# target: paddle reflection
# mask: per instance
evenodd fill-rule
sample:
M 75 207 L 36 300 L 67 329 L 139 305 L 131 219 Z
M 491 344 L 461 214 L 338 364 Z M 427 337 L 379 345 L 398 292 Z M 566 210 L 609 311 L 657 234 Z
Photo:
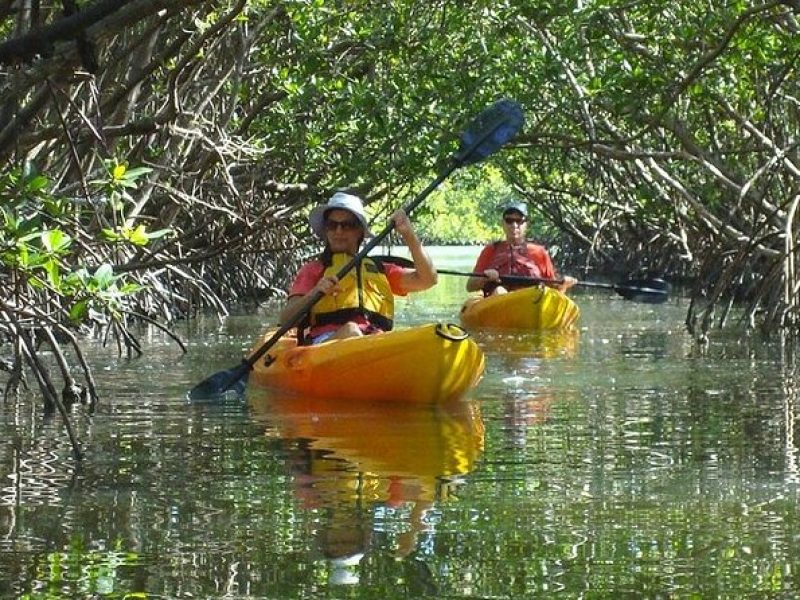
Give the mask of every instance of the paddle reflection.
M 279 438 L 286 449 L 295 494 L 304 508 L 323 509 L 323 517 L 315 534 L 323 555 L 332 562 L 331 582 L 348 583 L 355 575 L 357 565 L 379 532 L 384 536 L 387 526 L 377 523 L 390 509 L 403 516 L 405 523 L 387 542 L 396 556 L 406 556 L 416 548 L 418 535 L 427 529 L 425 515 L 436 503 L 454 499 L 454 491 L 462 483 L 458 476 L 471 472 L 483 449 L 484 429 L 477 404 L 466 400 L 429 406 L 361 402 L 349 403 L 308 398 L 282 398 L 256 392 L 249 399 L 254 417 L 264 423 L 267 435 Z

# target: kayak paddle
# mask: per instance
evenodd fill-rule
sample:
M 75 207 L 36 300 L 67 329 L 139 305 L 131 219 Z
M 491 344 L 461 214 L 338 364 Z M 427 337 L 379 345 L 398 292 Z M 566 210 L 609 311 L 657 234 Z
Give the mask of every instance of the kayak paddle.
M 441 183 L 457 168 L 481 161 L 499 150 L 511 140 L 524 124 L 524 114 L 516 102 L 506 99 L 498 101 L 480 113 L 460 135 L 460 149 L 453 154 L 447 166 L 417 197 L 403 208 L 407 216 Z M 273 335 L 238 365 L 230 369 L 218 372 L 199 383 L 187 393 L 190 400 L 202 400 L 215 398 L 232 389 L 239 393 L 243 391 L 246 377 L 253 366 L 279 339 L 298 324 L 324 294 L 318 291 L 306 297 L 290 321 L 281 325 Z M 338 279 L 342 278 L 391 233 L 394 225 L 391 221 L 383 230 L 369 241 L 336 275 Z
M 586 281 L 579 281 L 574 285 L 586 287 L 611 289 L 621 296 L 629 300 L 647 303 L 662 303 L 668 299 L 669 289 L 667 282 L 660 278 L 652 278 L 650 279 L 631 279 L 619 284 L 615 284 Z M 564 279 L 550 279 L 510 275 L 500 275 L 501 283 L 520 286 L 531 286 L 541 284 L 550 284 L 559 285 L 564 283 Z M 381 255 L 371 257 L 381 262 L 389 262 L 405 267 L 413 267 L 413 262 L 403 257 Z M 438 274 L 444 274 L 468 277 L 485 277 L 483 273 L 454 271 L 443 269 L 437 269 Z

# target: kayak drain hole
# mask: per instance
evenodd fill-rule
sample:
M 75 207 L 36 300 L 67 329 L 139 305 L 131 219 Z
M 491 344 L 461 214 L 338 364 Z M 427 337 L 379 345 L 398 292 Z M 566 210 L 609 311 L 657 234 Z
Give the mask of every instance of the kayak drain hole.
M 469 337 L 469 333 L 466 330 L 459 326 L 451 323 L 445 324 L 438 323 L 435 330 L 436 334 L 445 339 L 456 341 L 460 341 Z

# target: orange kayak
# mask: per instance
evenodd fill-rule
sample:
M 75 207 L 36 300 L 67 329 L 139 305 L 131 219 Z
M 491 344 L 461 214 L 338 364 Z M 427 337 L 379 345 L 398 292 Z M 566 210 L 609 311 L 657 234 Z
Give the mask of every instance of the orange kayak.
M 480 380 L 484 369 L 484 355 L 477 345 L 462 328 L 451 324 L 429 324 L 416 327 L 360 337 L 330 341 L 310 346 L 298 346 L 296 337 L 284 336 L 254 366 L 247 383 L 294 395 L 339 400 L 355 400 L 394 401 L 417 404 L 428 404 L 442 402 L 462 396 Z M 259 348 L 272 334 L 268 331 L 252 348 Z
M 461 322 L 465 327 L 475 328 L 524 329 L 530 331 L 561 329 L 572 327 L 580 316 L 580 310 L 573 300 L 558 290 L 544 286 L 533 286 L 520 289 L 504 294 L 482 297 L 475 296 L 467 299 L 461 309 Z

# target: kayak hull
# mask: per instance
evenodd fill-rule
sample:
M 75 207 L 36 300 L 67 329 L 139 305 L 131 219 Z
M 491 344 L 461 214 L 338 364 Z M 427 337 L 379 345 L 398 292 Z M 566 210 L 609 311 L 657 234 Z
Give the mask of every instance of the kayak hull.
M 461 397 L 480 380 L 484 369 L 484 354 L 462 328 L 448 324 L 430 324 L 411 328 L 366 336 L 330 341 L 310 346 L 298 346 L 296 337 L 284 336 L 253 367 L 248 383 L 290 394 L 337 400 L 395 401 L 418 404 L 437 403 Z M 254 352 L 272 333 L 268 332 L 253 347 Z
M 544 286 L 535 286 L 519 289 L 508 293 L 484 297 L 469 297 L 461 308 L 461 322 L 465 327 L 472 328 L 523 329 L 531 331 L 566 329 L 574 326 L 580 315 L 580 310 L 573 300 L 558 290 Z

